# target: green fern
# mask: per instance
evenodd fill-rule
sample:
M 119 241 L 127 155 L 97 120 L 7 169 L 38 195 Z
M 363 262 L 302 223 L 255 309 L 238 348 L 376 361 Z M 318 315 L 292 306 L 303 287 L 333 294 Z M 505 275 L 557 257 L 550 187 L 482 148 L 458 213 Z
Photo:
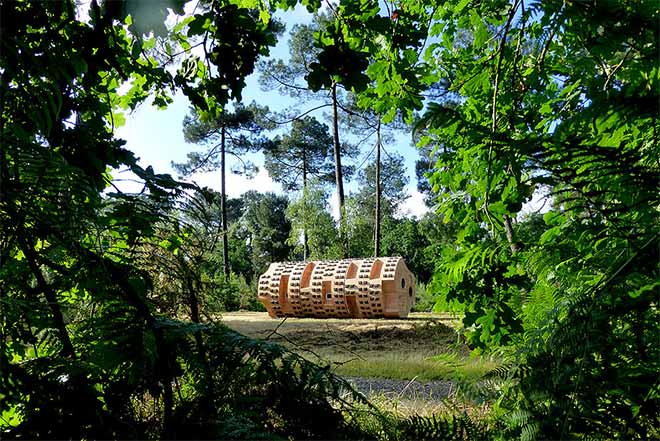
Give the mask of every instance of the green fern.
M 442 417 L 433 416 L 425 417 L 414 415 L 401 422 L 399 426 L 399 439 L 404 440 L 441 440 L 445 441 L 484 440 L 490 439 L 491 435 L 485 426 L 472 420 L 467 414 Z

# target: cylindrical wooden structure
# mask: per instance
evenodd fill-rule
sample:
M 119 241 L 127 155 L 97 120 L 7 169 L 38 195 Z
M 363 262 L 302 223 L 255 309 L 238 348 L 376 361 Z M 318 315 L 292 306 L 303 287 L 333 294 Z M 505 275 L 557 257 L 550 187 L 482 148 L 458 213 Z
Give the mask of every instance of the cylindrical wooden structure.
M 403 318 L 407 316 L 415 300 L 415 279 L 401 257 L 380 257 L 356 260 L 345 260 L 273 263 L 259 279 L 258 298 L 267 309 L 270 317 L 365 318 Z

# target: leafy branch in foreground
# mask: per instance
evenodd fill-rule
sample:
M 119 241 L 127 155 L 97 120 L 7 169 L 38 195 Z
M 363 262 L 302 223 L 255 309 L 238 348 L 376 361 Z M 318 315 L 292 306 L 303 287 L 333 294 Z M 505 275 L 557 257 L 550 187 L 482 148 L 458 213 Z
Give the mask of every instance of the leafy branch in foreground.
M 150 52 L 155 41 L 142 35 L 152 30 L 160 36 L 163 28 L 141 18 L 132 2 L 91 2 L 90 21 L 80 21 L 74 2 L 3 2 L 0 68 L 0 369 L 0 429 L 4 438 L 217 438 L 297 436 L 306 438 L 360 436 L 360 430 L 343 417 L 352 408 L 349 399 L 361 400 L 360 395 L 344 396 L 345 382 L 277 346 L 255 342 L 217 326 L 182 322 L 166 316 L 152 300 L 157 294 L 144 262 L 145 248 L 173 253 L 180 236 L 163 242 L 162 227 L 179 208 L 185 194 L 197 188 L 138 165 L 137 160 L 112 133 L 120 120 L 117 107 L 133 108 L 154 92 L 157 105 L 167 105 L 167 91 L 175 85 L 204 110 L 221 108 L 231 96 L 238 96 L 252 63 L 269 41 L 253 41 L 255 28 L 262 31 L 269 13 L 255 21 L 253 12 L 233 4 L 215 3 L 213 13 L 203 10 L 187 21 L 189 35 L 207 35 L 213 53 L 230 56 L 210 59 L 219 68 L 221 81 L 210 81 L 196 63 L 196 76 L 171 75 Z M 136 195 L 112 190 L 111 168 L 128 167 L 144 186 Z M 221 84 L 222 93 L 201 104 L 204 94 Z M 127 96 L 120 96 L 120 84 L 132 80 Z M 156 7 L 152 19 L 164 20 L 165 9 Z M 194 285 L 185 294 L 199 295 L 200 287 Z M 185 237 L 185 225 L 174 233 Z M 230 76 L 230 89 L 222 82 Z M 179 3 L 174 12 L 183 13 Z
M 443 220 L 459 224 L 455 242 L 441 250 L 432 287 L 447 298 L 461 300 L 466 309 L 464 322 L 471 346 L 483 351 L 503 345 L 519 349 L 517 365 L 528 374 L 511 387 L 515 400 L 500 404 L 517 423 L 506 435 L 533 438 L 619 437 L 641 439 L 658 435 L 658 353 L 650 342 L 657 341 L 658 271 L 657 238 L 660 198 L 659 147 L 657 27 L 660 11 L 652 1 L 608 3 L 518 0 L 507 2 L 456 2 L 402 2 L 389 24 L 378 8 L 364 8 L 343 23 L 344 38 L 362 38 L 374 60 L 366 72 L 386 96 L 375 100 L 375 107 L 395 102 L 388 111 L 409 114 L 426 89 L 432 89 L 434 98 L 418 121 L 417 137 L 434 159 L 428 176 Z M 541 223 L 534 216 L 523 217 L 522 208 L 533 196 L 544 197 L 550 206 Z M 411 26 L 427 35 L 422 39 L 395 40 L 393 26 Z

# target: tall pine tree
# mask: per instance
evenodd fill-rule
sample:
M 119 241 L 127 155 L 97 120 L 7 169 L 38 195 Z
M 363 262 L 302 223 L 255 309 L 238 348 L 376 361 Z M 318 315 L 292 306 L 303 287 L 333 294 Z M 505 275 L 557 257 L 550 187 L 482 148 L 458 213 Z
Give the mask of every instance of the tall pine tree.
M 199 113 L 193 110 L 191 114 L 185 117 L 183 123 L 184 138 L 188 142 L 206 145 L 206 150 L 199 152 L 190 152 L 186 163 L 172 163 L 173 167 L 182 175 L 188 176 L 200 171 L 220 170 L 221 178 L 221 211 L 223 255 L 223 270 L 226 278 L 230 276 L 228 249 L 226 189 L 226 154 L 232 155 L 240 160 L 242 167 L 233 171 L 239 173 L 244 173 L 250 176 L 257 170 L 252 163 L 244 161 L 240 156 L 245 153 L 262 149 L 269 141 L 260 134 L 267 127 L 263 117 L 269 109 L 253 104 L 246 106 L 239 103 L 235 106 L 233 111 L 225 111 L 215 118 L 202 117 Z
M 333 140 L 328 131 L 328 127 L 312 117 L 307 116 L 300 119 L 294 120 L 290 132 L 275 140 L 271 145 L 270 149 L 265 150 L 265 166 L 271 176 L 276 182 L 280 182 L 286 191 L 302 191 L 303 207 L 307 197 L 307 186 L 309 178 L 315 178 L 322 186 L 332 183 L 335 177 L 332 150 Z M 307 260 L 309 256 L 308 235 L 308 228 L 303 226 L 303 258 Z

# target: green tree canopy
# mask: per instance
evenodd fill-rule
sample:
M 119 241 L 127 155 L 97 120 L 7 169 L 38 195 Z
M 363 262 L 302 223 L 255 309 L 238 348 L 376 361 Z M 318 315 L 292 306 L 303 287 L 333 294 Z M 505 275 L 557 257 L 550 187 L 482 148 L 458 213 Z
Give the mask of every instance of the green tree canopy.
M 241 167 L 237 167 L 233 172 L 240 173 L 253 174 L 256 170 L 253 164 L 243 161 L 241 155 L 262 150 L 270 142 L 261 134 L 266 128 L 270 128 L 270 124 L 264 118 L 269 108 L 260 106 L 253 102 L 247 106 L 237 102 L 232 111 L 227 110 L 214 118 L 208 118 L 199 114 L 195 109 L 191 109 L 191 113 L 183 119 L 183 130 L 184 138 L 188 143 L 207 145 L 206 150 L 201 152 L 191 152 L 187 154 L 188 160 L 184 163 L 173 163 L 174 168 L 182 175 L 190 175 L 199 171 L 209 171 L 221 169 L 221 151 L 223 147 L 223 136 L 225 154 L 231 155 L 240 160 Z
M 274 140 L 270 147 L 264 151 L 265 159 L 265 167 L 274 181 L 281 183 L 285 191 L 299 191 L 305 189 L 308 179 L 315 178 L 318 182 L 326 185 L 334 182 L 335 178 L 332 151 L 332 138 L 326 125 L 320 122 L 314 117 L 307 116 L 293 121 L 290 132 Z
M 406 187 L 409 182 L 409 178 L 407 174 L 404 159 L 401 155 L 394 153 L 388 153 L 384 156 L 385 160 L 381 164 L 381 174 L 382 198 L 381 202 L 385 216 L 392 216 L 396 213 L 400 206 L 409 196 L 406 191 Z M 371 213 L 375 210 L 376 184 L 376 164 L 370 161 L 358 174 L 358 182 L 360 190 L 355 195 L 360 206 L 364 209 L 365 213 Z
M 298 197 L 291 200 L 286 212 L 287 219 L 291 222 L 291 232 L 288 241 L 294 248 L 293 252 L 304 259 L 320 260 L 341 258 L 342 253 L 335 221 L 329 212 L 327 190 L 313 178 L 305 191 L 300 193 Z
M 244 229 L 246 239 L 252 253 L 253 265 L 255 274 L 262 274 L 270 263 L 287 260 L 291 249 L 287 242 L 292 227 L 285 215 L 288 204 L 288 198 L 271 193 L 259 193 L 255 191 L 248 191 L 242 197 L 244 201 L 244 211 L 240 221 L 240 227 Z

